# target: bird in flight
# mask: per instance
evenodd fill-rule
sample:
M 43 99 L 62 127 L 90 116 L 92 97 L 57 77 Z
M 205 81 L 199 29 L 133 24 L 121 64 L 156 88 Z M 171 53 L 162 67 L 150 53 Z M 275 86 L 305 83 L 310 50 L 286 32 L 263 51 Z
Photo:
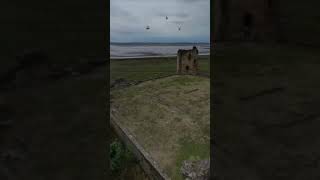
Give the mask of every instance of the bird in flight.
M 181 27 L 178 27 L 178 30 L 181 31 Z
M 149 30 L 151 28 L 148 26 L 147 25 L 146 30 Z

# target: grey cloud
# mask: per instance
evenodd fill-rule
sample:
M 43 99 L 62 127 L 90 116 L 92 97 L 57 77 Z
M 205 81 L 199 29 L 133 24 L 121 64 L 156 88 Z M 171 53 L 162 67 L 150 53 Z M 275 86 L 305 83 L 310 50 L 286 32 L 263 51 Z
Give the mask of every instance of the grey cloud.
M 190 15 L 186 13 L 178 13 L 174 16 L 182 18 L 189 17 Z
M 169 18 L 172 17 L 185 18 L 191 16 L 189 14 L 181 12 L 175 13 L 169 13 L 159 12 L 155 14 L 158 16 L 164 16 L 162 17 L 168 16 Z
M 111 7 L 110 15 L 111 21 L 114 18 L 122 18 L 130 21 L 131 22 L 137 22 L 138 20 L 138 18 L 132 14 L 132 13 L 117 6 L 111 6 L 110 9 Z
M 129 16 L 130 14 L 129 12 L 116 5 L 113 3 L 111 3 L 110 6 L 110 15 L 113 16 Z
M 183 24 L 185 22 L 183 21 L 171 21 L 172 23 L 177 24 Z
M 131 14 L 127 11 L 123 11 L 125 10 L 117 9 L 119 10 L 110 11 L 110 16 L 115 17 L 129 17 L 130 15 Z
M 197 3 L 202 1 L 206 1 L 204 0 L 179 0 L 179 1 L 187 3 Z
M 115 31 L 114 29 L 113 31 L 120 34 L 132 34 L 136 32 L 132 31 L 131 31 L 127 29 L 118 29 Z
M 145 40 L 164 41 L 177 41 L 180 39 L 186 40 L 191 39 L 209 39 L 210 35 L 210 7 L 209 9 L 210 0 L 160 0 L 162 1 L 154 0 L 111 0 L 110 4 L 111 6 L 110 26 L 111 39 L 119 41 L 141 41 Z M 177 26 L 182 26 L 182 31 L 177 31 Z M 148 31 L 144 28 L 148 25 L 152 28 Z M 167 15 L 169 17 L 168 21 L 164 20 Z

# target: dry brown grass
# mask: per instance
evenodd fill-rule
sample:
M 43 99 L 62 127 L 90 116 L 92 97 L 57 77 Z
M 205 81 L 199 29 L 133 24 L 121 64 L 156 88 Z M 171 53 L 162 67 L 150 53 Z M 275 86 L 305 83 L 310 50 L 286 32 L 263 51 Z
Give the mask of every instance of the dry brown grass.
M 117 109 L 119 119 L 117 119 L 120 123 L 132 133 L 141 144 L 161 166 L 170 177 L 177 179 L 181 178 L 179 173 L 181 162 L 187 159 L 196 157 L 201 158 L 209 158 L 210 120 L 209 116 L 210 98 L 210 79 L 196 76 L 180 76 L 176 75 L 152 81 L 148 81 L 128 88 L 112 92 L 113 102 L 112 107 Z M 195 146 L 201 147 L 200 149 L 188 147 Z

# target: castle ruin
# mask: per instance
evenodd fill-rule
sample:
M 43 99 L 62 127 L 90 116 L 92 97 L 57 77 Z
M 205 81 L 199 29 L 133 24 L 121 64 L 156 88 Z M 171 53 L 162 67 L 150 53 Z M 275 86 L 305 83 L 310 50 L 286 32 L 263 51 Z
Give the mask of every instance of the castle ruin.
M 189 50 L 187 50 L 179 49 L 177 53 L 177 74 L 197 74 L 198 72 L 198 50 L 194 45 L 193 49 Z

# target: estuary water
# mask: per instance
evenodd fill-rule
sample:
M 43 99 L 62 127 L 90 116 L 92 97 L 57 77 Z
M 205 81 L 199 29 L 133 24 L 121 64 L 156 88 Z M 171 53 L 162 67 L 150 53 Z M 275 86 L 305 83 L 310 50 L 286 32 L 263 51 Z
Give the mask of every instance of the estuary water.
M 165 57 L 176 56 L 178 50 L 181 49 L 192 49 L 193 45 L 197 47 L 199 51 L 199 55 L 209 55 L 210 53 L 210 44 L 208 43 L 110 43 L 110 59 L 121 59 L 136 58 L 157 57 Z

